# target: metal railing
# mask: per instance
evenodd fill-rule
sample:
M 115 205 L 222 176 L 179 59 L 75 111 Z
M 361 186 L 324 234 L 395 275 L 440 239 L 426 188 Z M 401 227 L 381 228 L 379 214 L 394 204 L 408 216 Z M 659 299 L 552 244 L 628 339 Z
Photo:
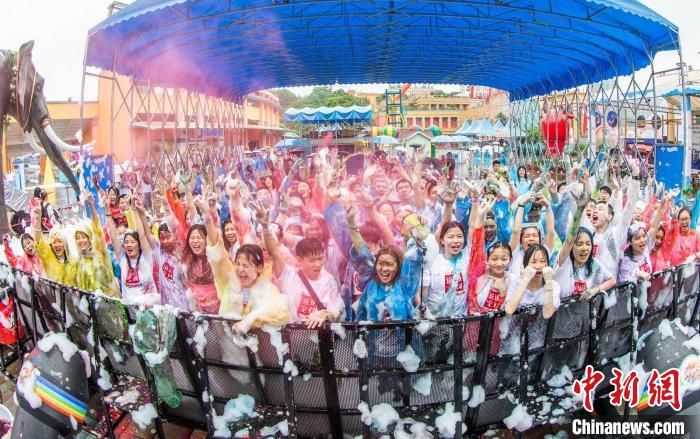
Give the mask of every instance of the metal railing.
M 259 416 L 230 425 L 233 433 L 247 428 L 251 437 L 259 437 L 264 429 L 286 420 L 289 437 L 331 436 L 338 439 L 349 433 L 373 438 L 379 433 L 361 421 L 360 402 L 366 402 L 370 408 L 383 402 L 393 406 L 401 418 L 432 425 L 450 402 L 471 433 L 486 430 L 510 415 L 517 403 L 525 405 L 535 425 L 578 409 L 561 385 L 546 383 L 566 365 L 577 379 L 587 364 L 608 373 L 616 358 L 629 354 L 634 364 L 639 337 L 665 318 L 679 318 L 683 324 L 698 327 L 700 272 L 697 266 L 681 266 L 654 275 L 649 288 L 641 284 L 623 284 L 586 302 L 577 298 L 565 299 L 553 317 L 545 321 L 538 306 L 520 309 L 510 317 L 501 312 L 433 321 L 406 321 L 369 324 L 345 323 L 311 330 L 298 323 L 278 328 L 253 329 L 248 336 L 233 335 L 231 318 L 182 312 L 176 318 L 177 337 L 169 358 L 176 384 L 183 396 L 181 405 L 174 409 L 162 403 L 156 404 L 159 416 L 156 422 L 157 435 L 163 437 L 162 421 L 202 427 L 214 438 L 214 422 L 228 400 L 243 394 L 253 396 Z M 144 358 L 135 351 L 128 327 L 134 324 L 137 310 L 118 300 L 80 290 L 2 266 L 15 282 L 2 281 L 8 294 L 15 295 L 16 314 L 24 327 L 24 338 L 12 346 L 0 346 L 0 372 L 14 379 L 7 366 L 32 349 L 41 335 L 49 331 L 64 331 L 72 341 L 95 357 L 97 370 L 93 377 L 100 377 L 100 368 L 105 368 L 116 382 L 134 376 L 149 392 L 151 401 L 159 401 L 153 377 Z M 416 369 L 396 356 L 410 347 L 420 361 Z M 364 343 L 367 355 L 355 355 L 356 345 Z M 455 438 L 463 435 L 461 423 L 456 424 Z M 106 426 L 111 430 L 113 419 L 108 417 Z M 94 387 L 106 397 L 111 392 Z M 598 396 L 610 390 L 600 386 Z

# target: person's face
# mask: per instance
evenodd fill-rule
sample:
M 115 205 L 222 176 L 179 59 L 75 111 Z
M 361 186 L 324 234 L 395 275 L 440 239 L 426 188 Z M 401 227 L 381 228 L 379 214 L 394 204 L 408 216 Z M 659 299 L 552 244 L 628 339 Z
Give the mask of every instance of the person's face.
M 392 283 L 397 275 L 398 271 L 398 262 L 392 255 L 388 254 L 382 254 L 378 259 L 376 265 L 376 273 L 377 277 L 382 284 L 387 285 Z
M 407 182 L 402 182 L 398 184 L 397 185 L 397 192 L 399 196 L 402 200 L 405 200 L 409 198 L 411 194 L 412 190 L 411 189 L 411 185 Z
M 523 251 L 526 251 L 531 245 L 540 244 L 539 231 L 532 227 L 530 227 L 523 230 L 521 235 L 521 239 Z
M 297 189 L 298 193 L 303 197 L 301 198 L 306 198 L 310 196 L 311 192 L 311 190 L 307 182 L 300 182 L 297 187 Z
M 234 264 L 236 274 L 243 288 L 250 288 L 255 282 L 261 273 L 262 271 L 262 266 L 257 266 L 250 260 L 246 254 L 239 254 L 236 258 Z
M 608 202 L 610 198 L 610 194 L 606 191 L 602 190 L 599 195 L 600 201 Z
M 292 225 L 288 227 L 286 231 L 287 233 L 295 236 L 302 237 L 304 236 L 303 228 L 299 225 Z
M 200 256 L 205 254 L 206 250 L 206 244 L 204 235 L 198 230 L 194 230 L 190 235 L 188 242 L 191 250 L 195 255 Z
M 433 186 L 430 191 L 429 195 L 429 199 L 434 203 L 437 202 L 438 194 L 438 190 L 437 186 Z
M 65 254 L 65 244 L 63 240 L 59 238 L 55 238 L 51 245 L 53 251 L 57 257 L 62 258 Z
M 499 247 L 492 251 L 488 258 L 489 269 L 491 274 L 500 277 L 506 270 L 510 262 L 510 256 L 505 248 Z
M 301 180 L 305 180 L 308 178 L 309 174 L 308 169 L 304 166 L 303 166 L 299 168 L 299 176 Z
M 446 256 L 450 256 L 454 257 L 461 251 L 464 245 L 465 238 L 462 230 L 458 227 L 451 227 L 445 234 L 441 240 L 441 243 L 444 247 Z
M 633 218 L 634 222 L 642 222 L 642 220 L 643 210 L 640 208 L 636 208 L 634 213 Z
M 159 234 L 159 240 L 162 248 L 167 252 L 171 252 L 175 247 L 176 243 L 173 235 L 168 231 L 160 231 Z
M 395 181 L 399 179 L 400 177 L 400 173 L 396 168 L 392 166 L 392 167 L 390 170 L 390 175 L 391 179 Z
M 79 250 L 84 251 L 89 250 L 89 249 L 91 245 L 89 238 L 85 233 L 81 232 L 76 232 L 75 237 L 76 243 Z
M 689 212 L 684 210 L 680 214 L 678 219 L 680 224 L 681 228 L 682 231 L 686 232 L 689 230 L 691 219 Z
M 587 261 L 591 253 L 592 249 L 592 243 L 590 237 L 585 233 L 580 233 L 573 246 L 572 251 L 573 256 L 574 260 L 577 264 L 582 265 Z
M 655 237 L 655 248 L 657 249 L 661 247 L 665 234 L 663 230 L 659 229 L 660 230 L 657 230 Z
M 271 177 L 265 177 L 264 182 L 265 187 L 271 190 L 272 189 L 274 185 L 273 181 Z
M 542 282 L 542 271 L 548 264 L 546 260 L 545 256 L 542 251 L 536 251 L 532 256 L 529 261 L 528 266 L 535 269 L 535 277 L 532 279 L 539 283 Z
M 639 229 L 632 238 L 631 245 L 634 255 L 642 255 L 645 249 L 647 241 L 647 232 L 643 229 Z
M 392 223 L 394 219 L 394 213 L 392 208 L 390 204 L 385 203 L 380 206 L 378 210 L 380 214 L 384 216 L 386 219 L 388 224 Z
M 313 238 L 317 239 L 322 242 L 324 242 L 324 232 L 323 228 L 321 224 L 318 220 L 312 220 L 309 224 L 306 231 L 306 238 Z
M 585 210 L 584 208 L 584 213 L 589 220 L 593 219 L 592 218 L 592 215 L 596 208 L 596 204 L 591 201 L 586 204 Z
M 111 205 L 115 205 L 117 203 L 118 197 L 115 191 L 110 191 L 109 194 L 109 202 Z
M 591 219 L 592 224 L 596 227 L 603 227 L 608 224 L 609 220 L 610 221 L 608 208 L 606 204 L 597 204 L 595 209 L 592 214 Z
M 493 240 L 495 238 L 497 230 L 497 226 L 495 220 L 490 218 L 485 220 L 484 225 L 484 235 L 486 240 L 489 241 Z
M 300 266 L 302 271 L 307 278 L 315 280 L 319 278 L 322 270 L 325 263 L 325 253 L 321 253 L 316 255 L 306 256 L 300 259 Z
M 121 197 L 119 200 L 119 204 L 118 204 L 120 211 L 124 212 L 125 211 L 126 211 L 128 207 L 127 198 L 125 197 Z
M 235 244 L 237 241 L 237 235 L 235 226 L 231 223 L 227 223 L 224 227 L 224 235 L 227 241 L 231 243 L 231 244 Z
M 124 250 L 126 254 L 129 258 L 136 258 L 138 255 L 140 249 L 140 245 L 139 241 L 134 238 L 134 237 L 130 235 L 126 235 L 124 239 L 124 245 L 123 243 Z
M 518 173 L 518 177 L 523 178 L 525 177 L 525 174 L 526 172 L 524 168 L 519 168 Z
M 541 218 L 541 214 L 540 209 L 538 205 L 533 205 L 533 207 L 528 211 L 527 218 L 527 222 L 533 223 L 537 223 L 540 222 Z
M 385 195 L 388 191 L 388 185 L 386 180 L 382 178 L 383 179 L 376 179 L 374 185 L 375 194 L 379 197 L 381 197 Z
M 22 247 L 25 253 L 29 256 L 34 256 L 36 253 L 36 248 L 33 240 L 31 239 L 23 239 L 22 242 Z
M 493 171 L 495 172 L 499 172 L 500 170 L 500 162 L 494 162 L 493 167 Z

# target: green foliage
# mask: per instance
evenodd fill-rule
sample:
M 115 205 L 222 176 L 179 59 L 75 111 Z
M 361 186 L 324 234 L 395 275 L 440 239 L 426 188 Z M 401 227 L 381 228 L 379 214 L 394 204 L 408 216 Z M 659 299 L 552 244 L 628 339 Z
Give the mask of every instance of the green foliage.
M 290 106 L 297 108 L 301 108 L 308 107 L 312 108 L 323 107 L 344 106 L 346 107 L 355 105 L 360 106 L 365 106 L 369 105 L 369 101 L 365 98 L 354 97 L 343 90 L 332 91 L 331 87 L 325 86 L 320 87 L 315 87 L 309 95 L 298 99 Z
M 505 125 L 506 125 L 508 121 L 508 117 L 502 112 L 499 112 L 496 117 L 496 119 L 500 121 Z
M 543 142 L 544 140 L 542 132 L 540 127 L 539 126 L 535 126 L 527 130 L 526 138 L 527 142 L 534 143 L 539 142 Z
M 280 101 L 280 105 L 283 111 L 294 106 L 294 103 L 299 100 L 298 96 L 292 92 L 286 89 L 278 89 L 271 92 L 276 95 Z

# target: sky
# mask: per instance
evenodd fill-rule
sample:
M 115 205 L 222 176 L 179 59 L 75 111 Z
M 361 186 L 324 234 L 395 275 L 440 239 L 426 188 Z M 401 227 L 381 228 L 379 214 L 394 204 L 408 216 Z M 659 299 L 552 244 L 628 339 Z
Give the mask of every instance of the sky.
M 48 100 L 79 100 L 81 91 L 82 69 L 86 38 L 88 30 L 107 17 L 110 0 L 1 0 L 0 5 L 0 48 L 17 50 L 22 43 L 29 40 L 35 40 L 33 56 L 37 69 L 46 79 L 44 91 Z M 697 22 L 700 15 L 700 0 L 642 0 L 641 2 L 653 9 L 677 25 L 680 29 L 681 45 L 685 62 L 700 70 L 700 27 Z M 94 99 L 96 95 L 96 81 L 88 79 L 86 87 L 86 99 Z M 380 85 L 353 86 L 353 88 L 371 92 L 382 92 L 386 86 Z M 309 87 L 298 87 L 290 89 L 297 94 L 305 94 L 311 91 Z M 668 63 L 676 62 L 669 56 Z M 447 91 L 449 87 L 442 87 Z

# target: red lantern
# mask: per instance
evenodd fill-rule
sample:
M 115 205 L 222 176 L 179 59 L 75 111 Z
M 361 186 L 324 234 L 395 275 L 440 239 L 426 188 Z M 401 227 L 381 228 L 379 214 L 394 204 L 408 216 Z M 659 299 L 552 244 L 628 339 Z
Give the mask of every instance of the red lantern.
M 552 109 L 540 119 L 542 133 L 550 155 L 561 155 L 568 137 L 570 127 L 568 119 L 573 119 L 573 115 L 562 112 L 557 112 L 556 110 Z

